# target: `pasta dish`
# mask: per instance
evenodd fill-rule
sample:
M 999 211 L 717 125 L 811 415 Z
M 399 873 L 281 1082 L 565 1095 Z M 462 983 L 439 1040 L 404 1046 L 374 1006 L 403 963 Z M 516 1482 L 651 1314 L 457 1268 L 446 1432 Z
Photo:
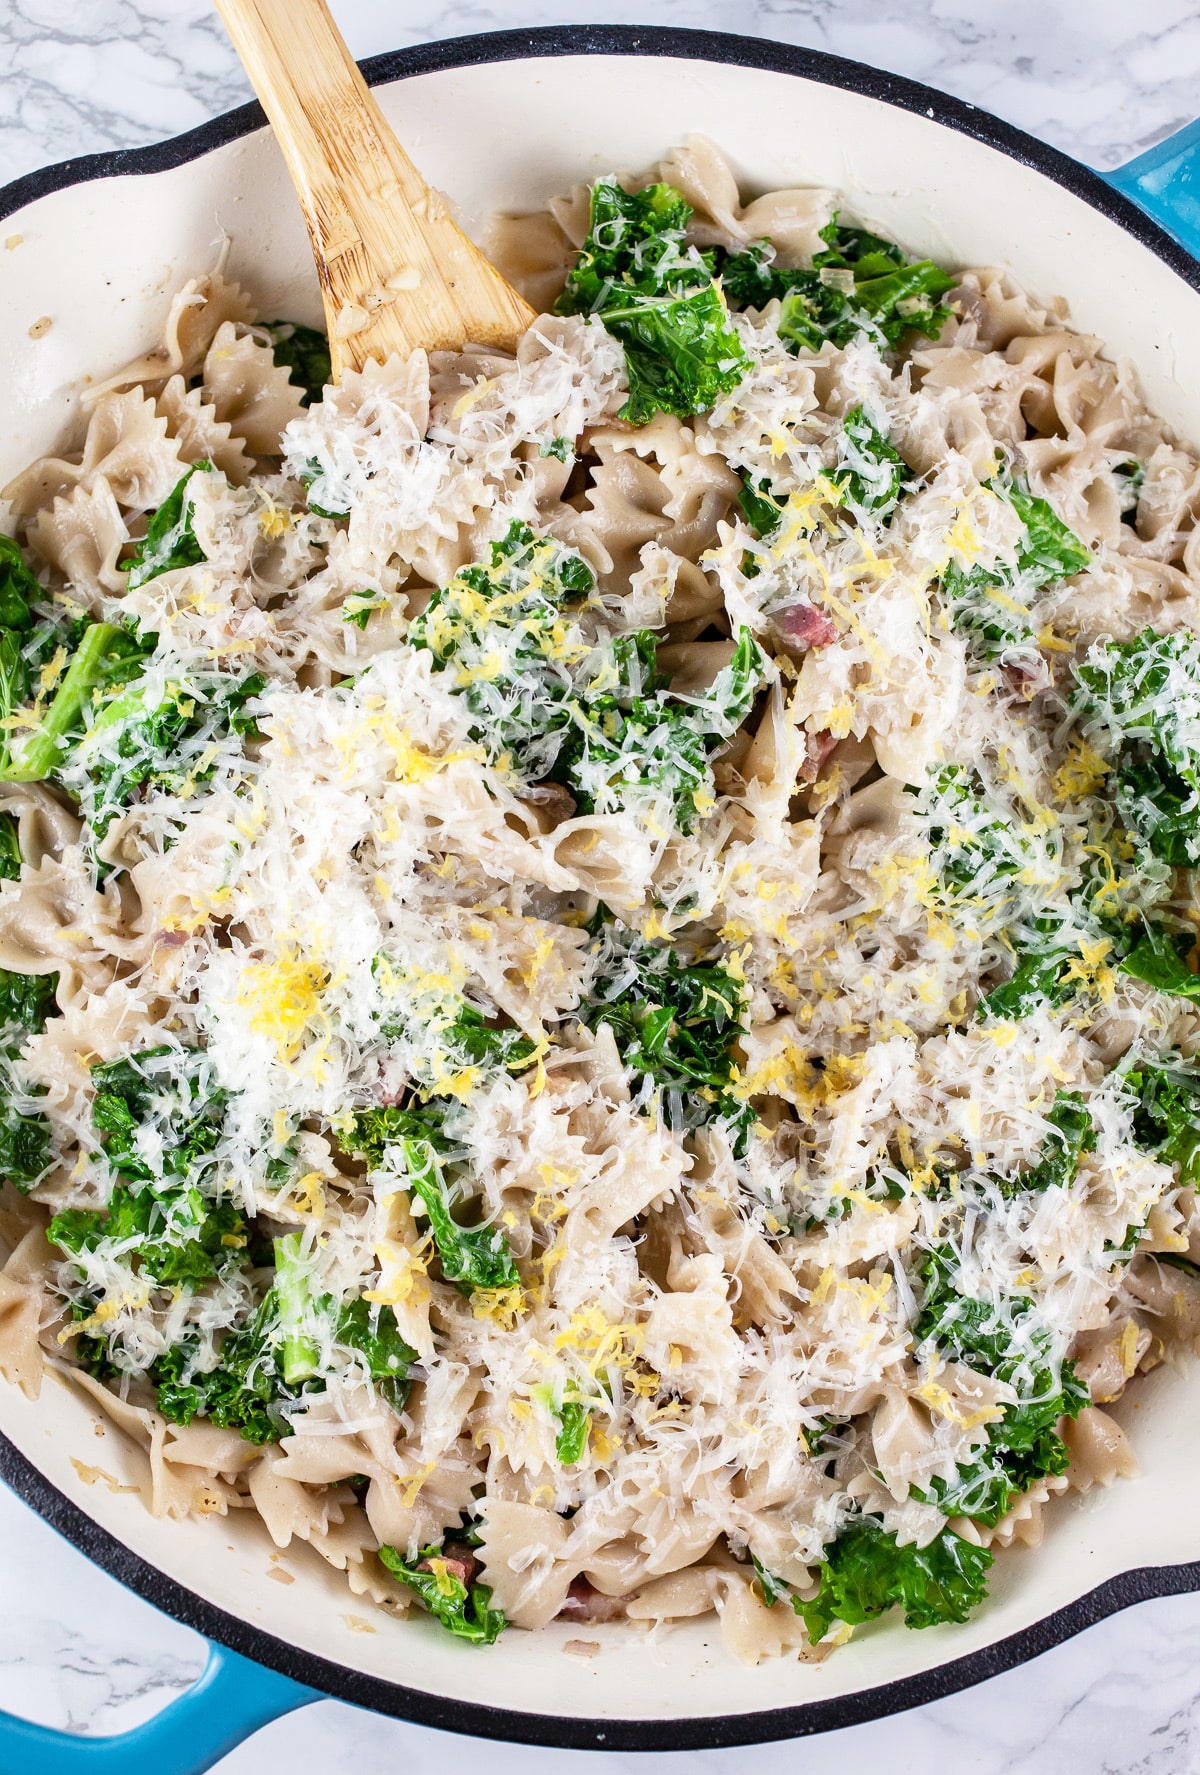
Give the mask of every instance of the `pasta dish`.
M 497 227 L 494 257 L 542 313 L 511 355 L 475 347 L 372 365 L 332 386 L 322 334 L 258 314 L 218 272 L 178 291 L 159 345 L 84 390 L 81 435 L 4 488 L 0 559 L 0 1372 L 32 1396 L 55 1367 L 135 1449 L 147 1507 L 171 1518 L 255 1510 L 277 1547 L 306 1542 L 361 1597 L 478 1643 L 560 1619 L 653 1625 L 716 1612 L 734 1658 L 821 1657 L 880 1615 L 915 1628 L 967 1619 L 1005 1548 L 1037 1545 L 1052 1500 L 1133 1473 L 1118 1401 L 1129 1383 L 1200 1338 L 1200 635 L 1200 462 L 1145 410 L 1133 372 L 996 269 L 946 270 L 863 228 L 830 192 L 785 189 L 744 202 L 718 150 L 695 138 L 643 180 L 610 177 Z

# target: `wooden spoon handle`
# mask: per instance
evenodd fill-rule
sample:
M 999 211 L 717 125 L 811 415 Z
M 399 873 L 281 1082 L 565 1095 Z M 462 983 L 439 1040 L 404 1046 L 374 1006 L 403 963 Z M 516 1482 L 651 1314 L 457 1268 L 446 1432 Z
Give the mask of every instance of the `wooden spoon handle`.
M 416 349 L 458 348 L 470 341 L 510 349 L 535 318 L 532 310 L 450 218 L 443 198 L 426 184 L 390 129 L 322 0 L 214 0 L 279 141 L 305 216 L 323 294 L 335 380 L 346 368 Z

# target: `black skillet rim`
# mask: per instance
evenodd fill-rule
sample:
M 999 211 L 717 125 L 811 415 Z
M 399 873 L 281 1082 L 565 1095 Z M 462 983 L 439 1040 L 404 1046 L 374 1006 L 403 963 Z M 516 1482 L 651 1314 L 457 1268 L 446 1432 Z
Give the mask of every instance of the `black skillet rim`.
M 586 1720 L 495 1708 L 415 1690 L 337 1665 L 273 1637 L 200 1598 L 128 1548 L 70 1501 L 1 1434 L 0 1479 L 94 1563 L 155 1606 L 202 1634 L 323 1694 L 418 1724 L 482 1738 L 558 1748 L 640 1751 L 716 1749 L 806 1736 L 847 1727 L 924 1705 L 1023 1664 L 1111 1614 L 1150 1598 L 1200 1590 L 1200 1562 L 1130 1570 L 1016 1634 L 918 1675 L 847 1695 L 747 1714 L 666 1720 Z M 828 53 L 720 32 L 654 27 L 579 25 L 501 31 L 440 41 L 372 57 L 360 64 L 371 86 L 434 71 L 544 56 L 617 55 L 657 56 L 776 71 L 862 94 L 941 123 L 1052 179 L 1127 231 L 1192 287 L 1200 291 L 1200 263 L 1097 173 L 989 113 L 922 84 Z M 52 192 L 90 180 L 167 171 L 265 126 L 264 113 L 254 100 L 168 141 L 79 157 L 29 173 L 0 190 L 0 220 Z

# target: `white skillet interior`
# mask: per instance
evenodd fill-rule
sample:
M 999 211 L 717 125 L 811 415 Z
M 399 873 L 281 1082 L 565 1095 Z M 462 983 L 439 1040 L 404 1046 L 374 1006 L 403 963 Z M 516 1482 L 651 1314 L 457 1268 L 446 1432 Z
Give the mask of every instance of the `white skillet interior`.
M 713 136 L 732 157 L 748 189 L 821 183 L 845 194 L 847 208 L 913 248 L 952 264 L 1005 263 L 1034 294 L 1066 296 L 1075 323 L 1136 364 L 1150 403 L 1187 439 L 1200 435 L 1200 297 L 1135 239 L 1048 178 L 921 115 L 785 74 L 679 59 L 608 56 L 532 59 L 429 73 L 377 90 L 392 121 L 429 180 L 456 198 L 463 221 L 480 239 L 495 210 L 531 208 L 573 182 L 616 169 L 639 170 L 693 130 Z M 1045 1545 L 999 1558 L 990 1602 L 969 1625 L 908 1634 L 893 1624 L 867 1631 L 821 1667 L 779 1661 L 746 1671 L 727 1661 L 713 1617 L 647 1640 L 625 1628 L 552 1628 L 537 1636 L 511 1632 L 488 1653 L 458 1645 L 426 1621 L 395 1622 L 352 1596 L 343 1580 L 302 1547 L 278 1557 L 251 1512 L 183 1524 L 155 1520 L 122 1485 L 130 1476 L 118 1437 L 68 1385 L 49 1378 L 37 1403 L 0 1384 L 0 1428 L 57 1487 L 138 1555 L 227 1612 L 328 1659 L 423 1691 L 517 1711 L 601 1719 L 646 1719 L 747 1713 L 833 1697 L 920 1672 L 991 1644 L 1064 1606 L 1124 1569 L 1200 1559 L 1200 1515 L 1191 1504 L 1200 1433 L 1182 1375 L 1159 1372 L 1117 1409 L 1132 1433 L 1144 1477 L 1053 1510 Z M 85 183 L 48 195 L 0 225 L 0 363 L 8 420 L 0 447 L 0 480 L 73 437 L 79 388 L 154 343 L 173 289 L 213 265 L 227 236 L 230 274 L 250 288 L 264 315 L 319 321 L 319 300 L 303 227 L 273 139 L 263 130 L 168 172 Z M 582 1637 L 602 1642 L 598 1657 L 563 1656 L 564 1642 Z M 44 316 L 53 324 L 34 342 L 27 330 Z

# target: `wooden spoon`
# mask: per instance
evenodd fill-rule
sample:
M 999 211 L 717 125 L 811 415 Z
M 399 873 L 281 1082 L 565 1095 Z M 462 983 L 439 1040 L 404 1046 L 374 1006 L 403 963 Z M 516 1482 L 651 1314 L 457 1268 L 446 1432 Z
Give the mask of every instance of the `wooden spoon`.
M 214 0 L 270 122 L 289 168 L 307 225 L 323 295 L 334 380 L 346 369 L 417 349 L 460 348 L 469 341 L 509 349 L 534 320 L 534 312 L 449 217 L 444 199 L 427 185 L 391 131 L 322 0 Z

